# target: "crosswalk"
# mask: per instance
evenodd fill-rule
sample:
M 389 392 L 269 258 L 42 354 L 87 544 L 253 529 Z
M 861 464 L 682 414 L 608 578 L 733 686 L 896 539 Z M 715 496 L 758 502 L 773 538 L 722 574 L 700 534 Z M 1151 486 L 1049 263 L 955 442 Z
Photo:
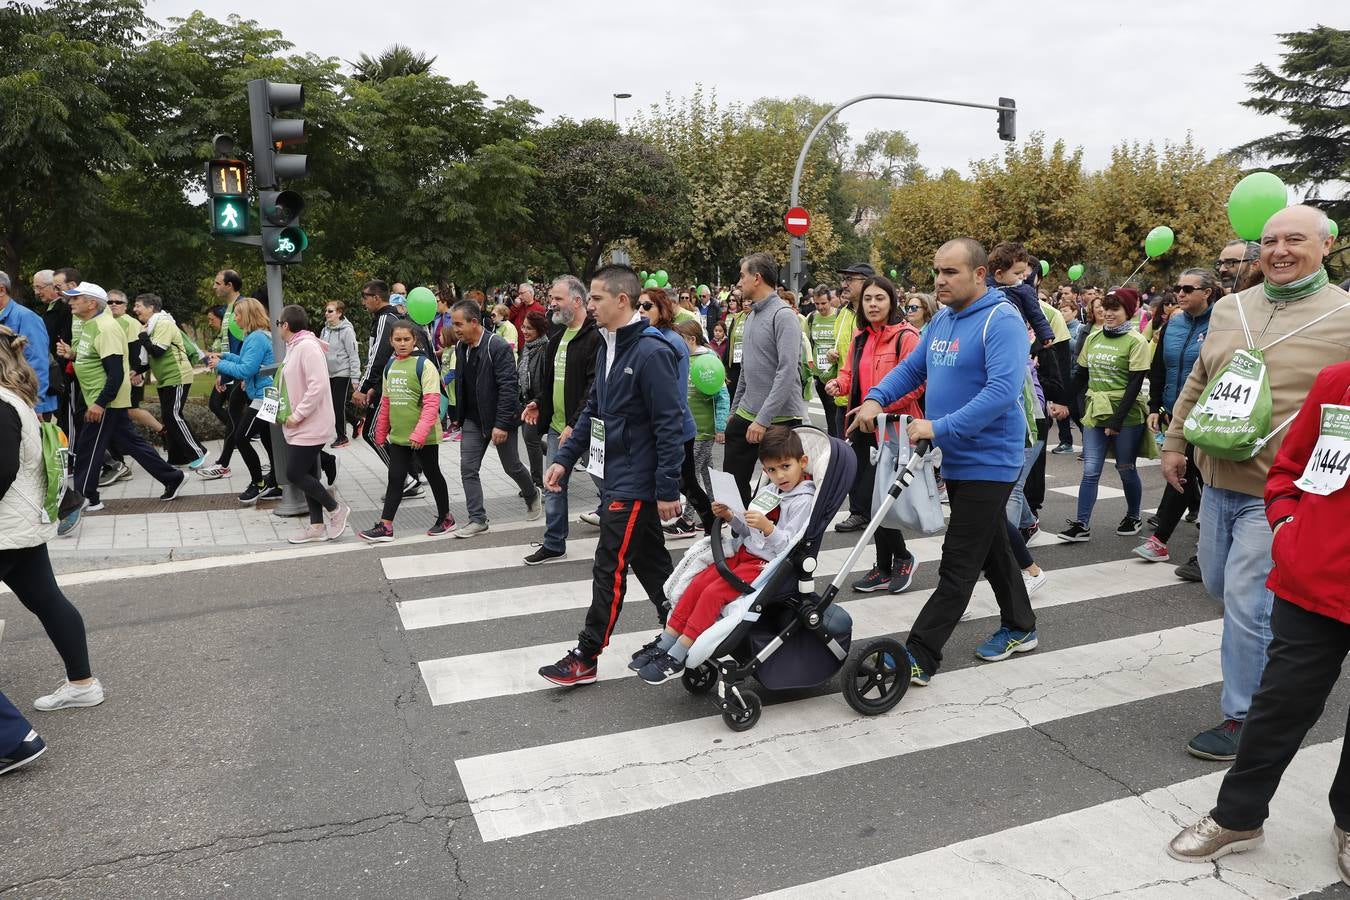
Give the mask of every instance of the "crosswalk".
M 874 718 L 860 717 L 843 700 L 837 684 L 775 696 L 764 690 L 764 716 L 749 732 L 730 732 L 708 697 L 690 696 L 675 683 L 653 688 L 632 678 L 624 663 L 653 634 L 653 617 L 641 586 L 631 577 L 625 612 L 600 664 L 600 684 L 564 692 L 541 680 L 535 670 L 569 650 L 591 597 L 591 536 L 573 537 L 567 561 L 528 571 L 520 563 L 529 543 L 474 547 L 454 540 L 381 560 L 385 577 L 396 589 L 398 617 L 433 715 L 457 736 L 450 757 L 475 838 L 459 848 L 461 867 L 489 872 L 496 891 L 533 896 L 567 883 L 593 896 L 880 897 L 1292 896 L 1337 884 L 1324 797 L 1341 748 L 1338 741 L 1316 741 L 1296 760 L 1273 807 L 1269 847 L 1198 868 L 1173 862 L 1161 850 L 1168 837 L 1211 805 L 1222 773 L 1179 752 L 1181 743 L 1216 713 L 1222 610 L 1197 586 L 1178 581 L 1171 568 L 1129 558 L 1132 538 L 1068 546 L 1043 533 L 1033 543 L 1052 581 L 1033 598 L 1042 628 L 1042 648 L 999 664 L 976 664 L 969 650 L 999 622 L 992 591 L 982 582 L 931 686 L 910 689 L 894 712 Z M 903 596 L 841 594 L 854 623 L 853 641 L 906 632 L 934 587 L 942 537 L 909 540 L 920 566 L 915 588 Z M 818 585 L 833 577 L 849 554 L 848 536 L 831 535 L 819 557 Z M 1016 773 L 1017 782 L 991 788 L 985 772 Z M 1121 735 L 1126 752 L 1102 742 L 1112 733 Z

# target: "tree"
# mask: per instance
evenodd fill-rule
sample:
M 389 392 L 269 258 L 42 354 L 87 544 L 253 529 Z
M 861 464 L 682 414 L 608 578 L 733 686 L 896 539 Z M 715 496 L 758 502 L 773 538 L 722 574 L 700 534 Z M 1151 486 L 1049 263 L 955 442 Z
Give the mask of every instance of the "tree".
M 351 64 L 355 70 L 352 78 L 358 82 L 373 83 L 387 81 L 392 78 L 429 73 L 437 57 L 414 52 L 411 48 L 401 44 L 393 44 L 378 56 L 373 58 L 363 52 L 356 62 Z
M 893 191 L 888 212 L 877 226 L 877 249 L 882 259 L 889 260 L 903 278 L 920 285 L 932 283 L 931 267 L 935 252 L 942 243 L 954 237 L 979 234 L 976 204 L 977 191 L 975 183 L 962 177 L 954 169 L 947 169 L 935 178 L 925 174 Z
M 648 247 L 665 247 L 678 239 L 689 217 L 688 185 L 669 155 L 637 137 L 621 135 L 615 125 L 598 119 L 576 122 L 563 118 L 531 135 L 533 167 L 537 173 L 529 204 L 535 239 L 555 251 L 568 271 L 588 281 L 605 250 L 625 239 Z
M 1277 71 L 1261 63 L 1250 71 L 1248 85 L 1255 96 L 1242 104 L 1262 114 L 1283 117 L 1290 128 L 1239 146 L 1232 152 L 1240 159 L 1258 161 L 1293 186 L 1307 186 L 1309 202 L 1321 207 L 1336 219 L 1350 218 L 1350 195 L 1343 187 L 1350 179 L 1350 31 L 1320 25 L 1308 31 L 1279 34 L 1287 49 Z M 1331 190 L 1331 196 L 1317 196 Z
M 1084 259 L 1087 249 L 1081 230 L 1082 207 L 1085 185 L 1081 149 L 1068 151 L 1063 141 L 1057 141 L 1046 151 L 1044 133 L 1033 132 L 1025 142 L 1007 147 L 1001 162 L 995 159 L 977 161 L 971 165 L 976 187 L 975 235 L 991 246 L 1001 240 L 1017 240 L 1056 267 L 1062 268 Z
M 918 163 L 918 146 L 902 131 L 872 130 L 853 150 L 849 164 L 843 174 L 843 195 L 852 204 L 851 221 L 856 228 L 870 217 L 881 219 L 888 209 L 892 193 L 899 185 L 913 182 L 922 170 Z

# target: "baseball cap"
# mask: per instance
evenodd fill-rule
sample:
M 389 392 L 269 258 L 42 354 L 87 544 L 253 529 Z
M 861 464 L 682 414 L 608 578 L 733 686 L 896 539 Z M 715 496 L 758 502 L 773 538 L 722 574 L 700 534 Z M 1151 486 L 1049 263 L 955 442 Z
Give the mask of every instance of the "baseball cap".
M 847 267 L 836 270 L 836 274 L 847 274 L 860 275 L 864 277 L 874 277 L 876 273 L 874 269 L 870 264 L 864 263 L 857 263 Z
M 91 296 L 105 303 L 107 302 L 107 295 L 105 290 L 100 286 L 94 283 L 88 282 L 81 282 L 75 288 L 64 291 L 63 295 L 68 297 L 85 296 Z

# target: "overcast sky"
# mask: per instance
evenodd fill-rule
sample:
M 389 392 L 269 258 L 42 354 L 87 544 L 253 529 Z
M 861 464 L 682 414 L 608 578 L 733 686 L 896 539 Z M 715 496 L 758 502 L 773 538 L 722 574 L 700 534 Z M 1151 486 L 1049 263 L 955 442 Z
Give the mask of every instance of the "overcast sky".
M 491 99 L 515 94 L 542 109 L 541 120 L 611 116 L 614 92 L 634 94 L 618 104 L 620 121 L 637 109 L 689 94 L 700 81 L 724 102 L 799 95 L 835 103 L 863 93 L 884 92 L 993 103 L 1005 95 L 1017 101 L 1019 136 L 1038 130 L 1083 148 L 1090 168 L 1107 163 L 1111 147 L 1123 139 L 1183 141 L 1188 131 L 1210 153 L 1282 128 L 1282 120 L 1260 117 L 1238 104 L 1248 96 L 1243 73 L 1259 62 L 1277 65 L 1280 46 L 1275 34 L 1334 23 L 1337 0 L 1110 2 L 1071 0 L 1007 2 L 858 2 L 854 0 L 683 0 L 677 3 L 513 0 L 428 2 L 348 0 L 282 3 L 271 0 L 150 0 L 148 13 L 160 22 L 199 9 L 222 21 L 231 11 L 278 29 L 300 50 L 350 60 L 397 42 L 437 57 L 436 70 L 456 81 L 474 80 Z M 871 128 L 904 129 L 919 146 L 923 165 L 966 170 L 968 161 L 1000 152 L 994 112 L 871 100 L 843 112 L 855 141 Z

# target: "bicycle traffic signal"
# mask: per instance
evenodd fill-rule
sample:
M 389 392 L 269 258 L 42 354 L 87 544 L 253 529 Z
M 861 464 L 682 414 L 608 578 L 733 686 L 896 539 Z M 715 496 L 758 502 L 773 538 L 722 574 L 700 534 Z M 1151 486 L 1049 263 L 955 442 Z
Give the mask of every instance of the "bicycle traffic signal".
M 304 118 L 277 118 L 276 112 L 303 109 L 304 94 L 303 85 L 257 79 L 247 83 L 253 144 L 255 182 L 258 188 L 261 225 L 261 246 L 264 262 L 271 264 L 293 264 L 301 261 L 309 240 L 299 221 L 305 202 L 297 191 L 281 189 L 280 181 L 302 178 L 307 174 L 307 158 L 304 154 L 282 153 L 285 148 L 305 142 Z

